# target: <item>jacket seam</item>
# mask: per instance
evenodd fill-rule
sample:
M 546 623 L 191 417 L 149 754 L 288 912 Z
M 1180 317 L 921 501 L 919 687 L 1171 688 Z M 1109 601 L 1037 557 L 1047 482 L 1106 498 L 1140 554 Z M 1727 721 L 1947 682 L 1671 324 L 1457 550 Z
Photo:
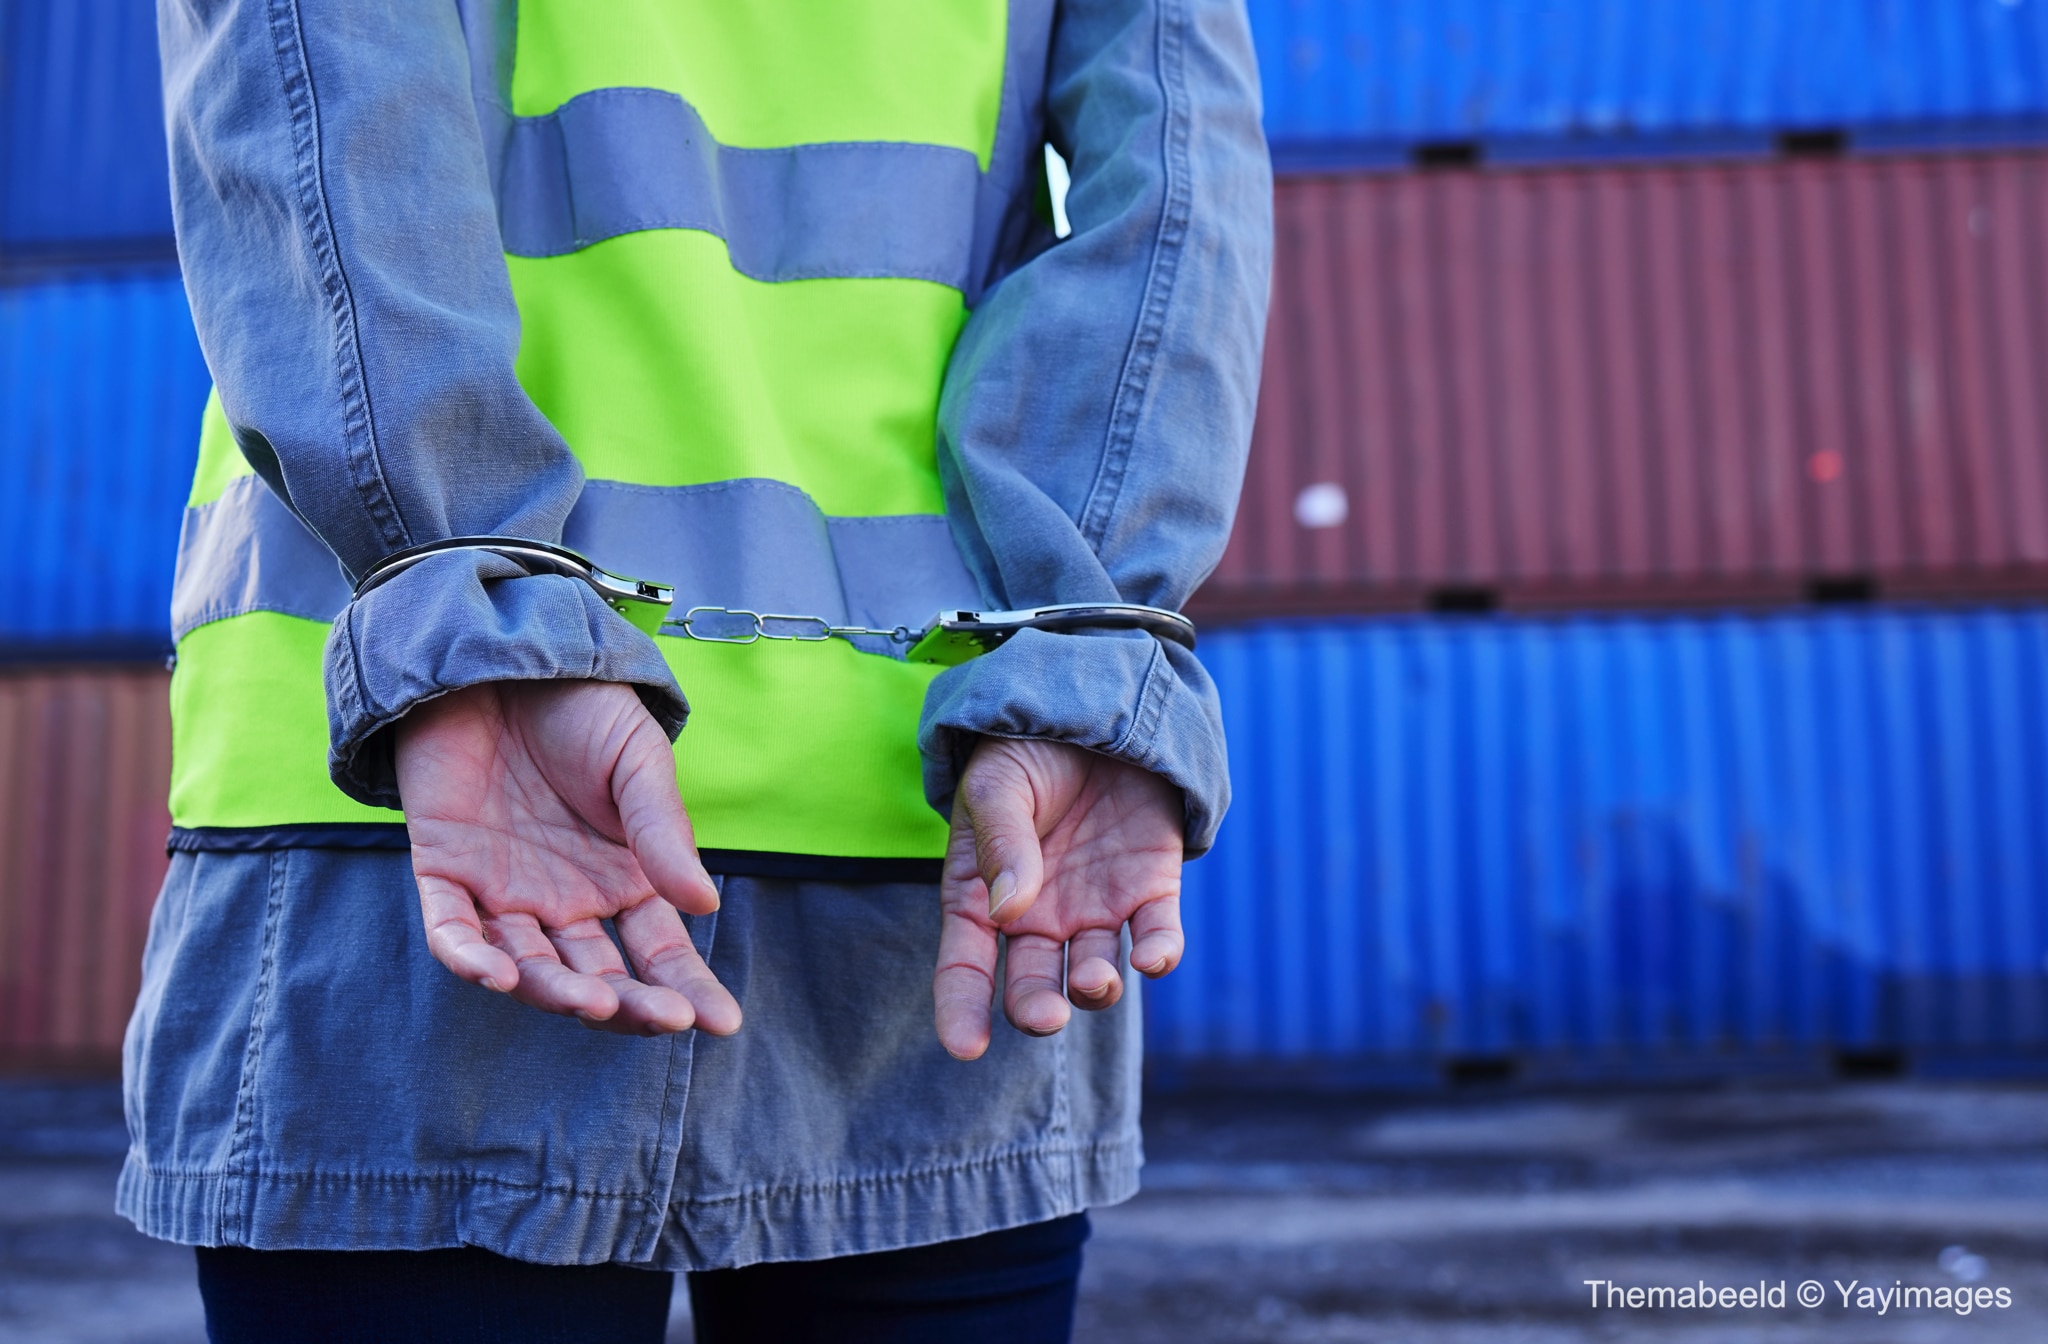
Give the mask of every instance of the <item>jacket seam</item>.
M 1085 1144 L 1049 1143 L 955 1162 L 821 1182 L 796 1182 L 752 1187 L 726 1195 L 684 1198 L 677 1206 L 698 1209 L 763 1201 L 791 1196 L 804 1197 L 841 1194 L 849 1191 L 881 1189 L 978 1171 L 988 1171 L 1056 1159 L 1070 1159 L 1135 1147 L 1137 1136 L 1129 1134 Z
M 291 119 L 293 150 L 297 168 L 300 221 L 316 264 L 333 322 L 333 349 L 340 386 L 344 453 L 357 494 L 383 542 L 396 550 L 410 544 L 410 535 L 383 474 L 354 301 L 336 238 L 321 165 L 322 138 L 317 100 L 297 0 L 272 0 L 271 19 L 275 54 Z
M 283 851 L 271 857 L 257 981 L 252 1000 L 249 1024 L 230 1135 L 229 1148 L 223 1166 L 224 1175 L 251 1175 L 250 1158 L 253 1141 L 256 1080 L 260 1067 L 266 1019 L 275 978 L 276 931 L 281 918 L 288 859 Z M 245 1238 L 248 1230 L 240 1209 L 235 1209 L 234 1228 L 230 1227 L 230 1207 L 225 1197 L 217 1204 L 217 1231 L 225 1242 Z
M 377 718 L 379 707 L 368 684 L 364 654 L 357 637 L 357 623 L 361 605 L 352 600 L 342 616 L 343 632 L 348 648 L 349 685 L 337 689 L 345 693 L 352 689 L 352 704 L 335 706 L 344 713 L 344 724 L 354 726 L 339 746 L 346 746 L 348 761 L 352 768 L 357 750 L 365 739 L 376 731 L 377 723 L 363 721 Z
M 1166 665 L 1164 654 L 1155 642 L 1150 652 L 1146 669 L 1134 706 L 1131 720 L 1124 732 L 1110 748 L 1110 754 L 1150 768 L 1155 764 L 1155 753 L 1152 748 L 1169 690 L 1161 671 Z
M 1083 539 L 1100 553 L 1120 496 L 1140 418 L 1146 403 L 1185 244 L 1192 195 L 1187 164 L 1188 116 L 1183 88 L 1182 39 L 1179 0 L 1161 0 L 1156 32 L 1158 77 L 1162 101 L 1161 160 L 1165 180 L 1159 226 L 1140 309 L 1139 320 L 1111 408 L 1109 431 L 1095 480 L 1078 524 Z
M 642 1203 L 649 1197 L 646 1190 L 610 1190 L 557 1182 L 525 1182 L 482 1174 L 451 1172 L 338 1172 L 314 1170 L 270 1171 L 259 1168 L 243 1170 L 157 1168 L 137 1159 L 132 1150 L 129 1161 L 151 1181 L 188 1183 L 242 1180 L 330 1185 L 341 1184 L 408 1187 L 485 1186 L 497 1189 L 559 1195 L 624 1204 Z M 1048 1159 L 1110 1155 L 1135 1148 L 1139 1136 L 1128 1133 L 1083 1144 L 1052 1143 L 959 1161 L 829 1181 L 797 1182 L 750 1187 L 730 1194 L 672 1200 L 667 1207 L 702 1208 L 795 1196 L 831 1195 L 852 1190 L 888 1188 L 913 1182 L 1022 1165 Z
M 443 1186 L 472 1185 L 620 1203 L 641 1204 L 648 1198 L 646 1190 L 628 1191 L 603 1190 L 553 1182 L 521 1182 L 484 1174 L 450 1173 L 334 1172 L 315 1169 L 275 1171 L 258 1167 L 245 1170 L 156 1168 L 135 1159 L 131 1150 L 129 1161 L 149 1180 L 193 1184 L 232 1180 L 330 1185 L 353 1184 L 372 1186 Z
M 667 1215 L 675 1200 L 677 1183 L 682 1179 L 684 1135 L 689 1116 L 689 1105 L 694 1086 L 694 1049 L 698 1035 L 693 1030 L 686 1040 L 672 1040 L 669 1066 L 664 1077 L 663 1095 L 659 1113 L 665 1127 L 670 1125 L 670 1098 L 676 1093 L 678 1069 L 682 1072 L 681 1095 L 676 1101 L 673 1119 L 672 1145 L 665 1162 L 667 1179 L 658 1199 L 654 1193 L 654 1179 L 650 1179 L 647 1200 L 648 1226 L 645 1230 L 649 1254 L 658 1243 Z M 696 918 L 708 919 L 709 923 L 705 931 L 705 947 L 698 952 L 708 969 L 716 936 L 718 913 L 715 909 L 706 916 L 692 917 L 685 934 L 695 946 Z M 715 884 L 722 899 L 725 883 L 717 880 Z

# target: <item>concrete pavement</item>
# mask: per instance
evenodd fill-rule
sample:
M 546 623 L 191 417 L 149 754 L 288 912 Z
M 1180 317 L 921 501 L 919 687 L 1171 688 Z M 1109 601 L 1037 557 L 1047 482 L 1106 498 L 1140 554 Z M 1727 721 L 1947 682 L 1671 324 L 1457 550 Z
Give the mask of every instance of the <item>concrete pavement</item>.
M 1985 1341 L 2048 1339 L 2048 1087 L 1887 1082 L 1851 1085 L 1579 1094 L 1475 1093 L 1395 1100 L 1262 1095 L 1150 1100 L 1146 1192 L 1126 1206 L 1096 1212 L 1079 1321 L 1079 1339 L 1194 1344 L 1252 1341 L 1427 1341 L 1432 1344 L 1561 1344 L 1565 1341 Z M 188 1252 L 142 1239 L 110 1212 L 121 1138 L 118 1100 L 106 1085 L 32 1086 L 0 1081 L 0 1344 L 195 1344 L 204 1337 Z M 1822 1284 L 1822 1307 L 1593 1308 L 1587 1278 L 1640 1289 Z M 1919 1306 L 1842 1303 L 1838 1284 L 2006 1291 L 2011 1305 L 1957 1313 Z M 671 1340 L 689 1339 L 681 1298 Z

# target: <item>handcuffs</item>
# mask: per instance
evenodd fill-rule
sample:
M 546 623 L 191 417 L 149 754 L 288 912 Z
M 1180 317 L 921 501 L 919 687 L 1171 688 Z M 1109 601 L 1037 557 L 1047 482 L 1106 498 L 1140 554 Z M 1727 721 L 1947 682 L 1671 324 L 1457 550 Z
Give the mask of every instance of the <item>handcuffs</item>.
M 946 666 L 957 665 L 995 648 L 1025 629 L 1059 632 L 1089 629 L 1137 630 L 1193 650 L 1196 644 L 1195 626 L 1185 615 L 1162 608 L 1126 603 L 1068 603 L 1005 611 L 941 610 L 921 627 L 898 626 L 891 629 L 834 625 L 821 617 L 708 606 L 691 607 L 680 619 L 671 615 L 675 597 L 674 586 L 616 575 L 567 547 L 517 538 L 471 536 L 444 539 L 401 550 L 383 559 L 356 585 L 352 598 L 359 599 L 419 562 L 447 551 L 474 550 L 492 553 L 518 565 L 528 575 L 559 575 L 583 582 L 632 625 L 650 635 L 666 632 L 706 642 L 744 645 L 758 640 L 816 642 L 832 638 L 881 637 L 904 646 L 907 661 Z M 726 633 L 714 633 L 724 617 Z

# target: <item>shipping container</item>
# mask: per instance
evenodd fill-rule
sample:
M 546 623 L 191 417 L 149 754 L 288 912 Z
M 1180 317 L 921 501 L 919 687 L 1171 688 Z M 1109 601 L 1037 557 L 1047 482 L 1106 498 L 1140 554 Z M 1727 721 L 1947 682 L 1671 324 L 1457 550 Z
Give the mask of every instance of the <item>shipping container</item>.
M 1745 0 L 1693 5 L 1626 5 L 1607 0 L 1375 0 L 1252 0 L 1269 135 L 1282 168 L 1398 164 L 1435 147 L 1473 143 L 1492 159 L 1767 152 L 1785 133 L 1842 132 L 1849 147 L 2038 140 L 2048 134 L 2048 23 L 2039 0 Z M 15 0 L 0 8 L 0 254 L 166 248 L 171 232 L 153 6 L 146 0 Z
M 0 589 L 0 657 L 62 648 L 84 654 L 136 655 L 169 649 L 169 596 L 183 506 L 195 463 L 198 426 L 209 382 L 177 273 L 163 272 L 0 289 L 0 534 L 11 542 L 11 573 Z
M 99 668 L 12 672 L 0 677 L 0 1062 L 12 1067 L 113 1067 L 138 986 L 148 917 L 166 868 L 170 742 L 167 674 L 160 669 Z
M 1806 611 L 1758 617 L 1384 618 L 1260 626 L 1205 635 L 1201 655 L 1222 692 L 1234 798 L 1215 850 L 1185 869 L 1186 958 L 1179 971 L 1145 990 L 1149 1068 L 1165 1084 L 1270 1073 L 1312 1081 L 1435 1076 L 1441 1066 L 1495 1060 L 1537 1076 L 1730 1072 L 1887 1059 L 1947 1067 L 2048 1065 L 2048 709 L 2048 609 Z
M 1266 126 L 1282 168 L 1402 162 L 1419 147 L 1474 143 L 1489 157 L 1555 157 L 1765 151 L 1784 132 L 1846 131 L 1849 146 L 2041 137 L 2048 128 L 2048 16 L 2039 0 L 1708 0 L 1692 3 L 1624 3 L 1619 0 L 1252 0 L 1250 9 L 1263 86 Z
M 1212 617 L 1418 607 L 1472 593 L 1510 607 L 1795 599 L 1831 585 L 1903 596 L 2048 592 L 2048 260 L 2048 154 L 2028 153 L 1943 158 L 1297 179 L 1280 187 L 1275 285 L 1258 419 L 1245 494 L 1228 552 L 1194 606 Z
M 117 253 L 166 254 L 172 230 L 154 7 L 150 0 L 9 0 L 0 6 L 0 261 Z

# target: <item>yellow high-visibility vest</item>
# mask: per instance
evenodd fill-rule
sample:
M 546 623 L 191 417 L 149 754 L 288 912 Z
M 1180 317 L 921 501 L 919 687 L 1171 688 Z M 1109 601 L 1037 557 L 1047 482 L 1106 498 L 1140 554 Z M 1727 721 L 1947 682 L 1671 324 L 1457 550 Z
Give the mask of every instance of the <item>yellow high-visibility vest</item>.
M 505 52 L 472 34 L 478 105 L 522 332 L 517 371 L 526 391 L 579 457 L 589 482 L 563 540 L 608 569 L 677 585 L 678 603 L 783 610 L 887 628 L 978 601 L 944 521 L 935 445 L 939 390 L 956 337 L 1041 169 L 1032 80 L 1043 78 L 1043 35 L 1020 42 L 1004 4 L 823 0 L 620 0 L 596 10 L 565 0 L 521 0 Z M 175 612 L 173 823 L 188 830 L 393 821 L 395 814 L 354 803 L 329 782 L 321 649 L 347 591 L 331 556 L 248 469 L 216 397 L 208 405 L 182 555 L 214 558 L 181 566 Z M 924 802 L 915 734 L 924 692 L 939 668 L 906 662 L 886 641 L 711 643 L 657 636 L 692 709 L 675 751 L 683 795 L 705 848 L 828 856 L 934 858 L 944 850 L 945 824 Z

